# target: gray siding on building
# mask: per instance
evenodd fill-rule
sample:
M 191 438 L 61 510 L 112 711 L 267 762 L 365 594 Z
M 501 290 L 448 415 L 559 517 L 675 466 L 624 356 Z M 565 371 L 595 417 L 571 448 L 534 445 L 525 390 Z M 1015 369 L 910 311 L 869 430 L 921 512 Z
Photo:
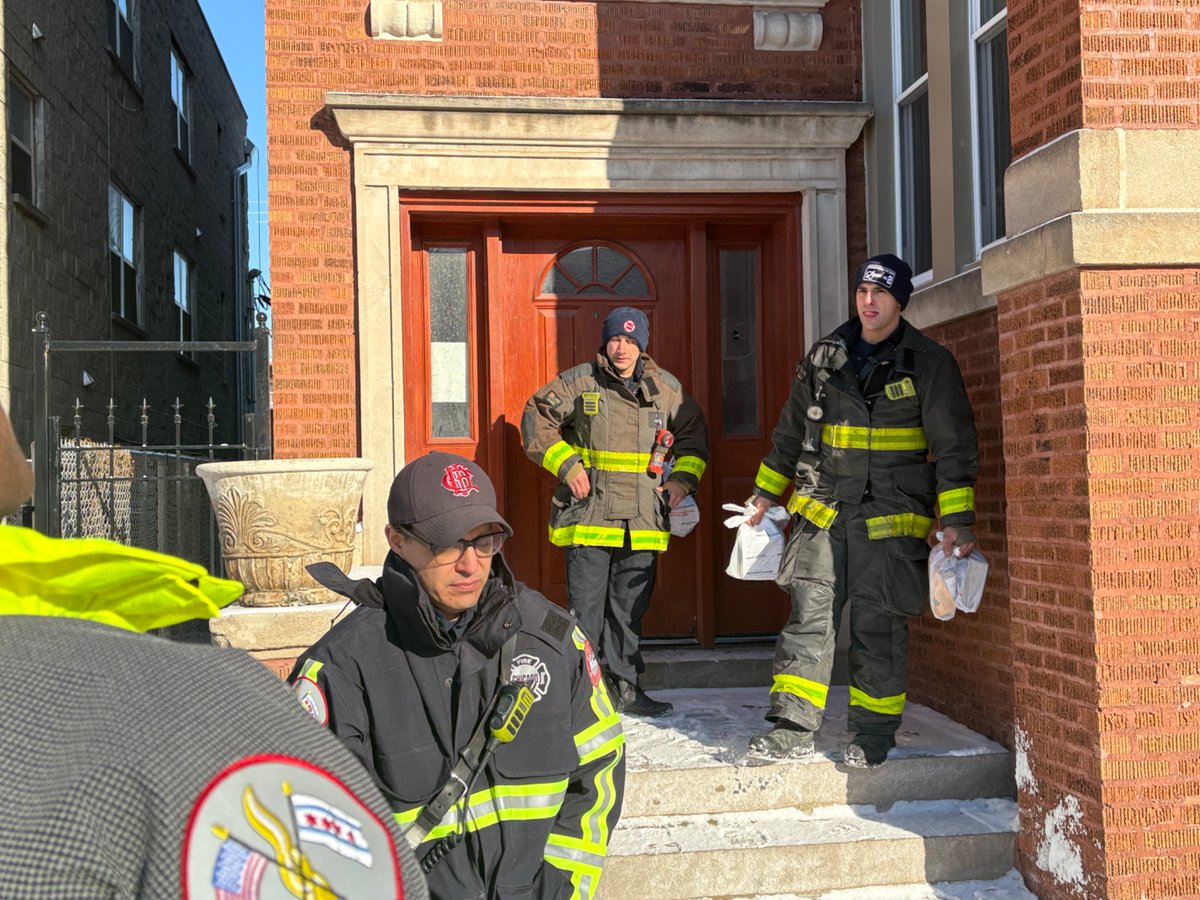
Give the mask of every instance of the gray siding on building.
M 6 360 L 12 418 L 19 438 L 27 444 L 32 432 L 32 387 L 36 349 L 31 332 L 36 311 L 46 310 L 53 335 L 60 339 L 171 340 L 179 333 L 174 297 L 173 251 L 179 250 L 192 262 L 193 339 L 214 340 L 244 337 L 247 258 L 245 180 L 234 173 L 246 160 L 246 113 L 196 0 L 131 0 L 135 71 L 131 78 L 110 50 L 107 2 L 47 4 L 42 0 L 4 0 L 4 36 L 9 75 L 37 95 L 42 129 L 38 209 L 6 198 L 9 264 L 5 316 L 9 345 L 0 354 Z M 136 408 L 144 398 L 152 409 L 152 421 L 162 425 L 151 440 L 166 438 L 176 395 L 182 402 L 186 443 L 202 439 L 208 397 L 218 406 L 219 439 L 233 441 L 237 432 L 237 361 L 230 355 L 200 354 L 193 363 L 174 354 L 63 354 L 55 357 L 51 409 L 69 425 L 74 397 L 83 399 L 85 435 L 103 436 L 109 393 L 117 398 L 117 437 L 141 439 Z M 109 292 L 108 194 L 111 181 L 141 210 L 137 235 L 139 328 L 113 318 Z M 190 71 L 190 162 L 176 151 L 170 55 L 174 46 Z M 89 388 L 81 384 L 85 368 L 96 381 Z

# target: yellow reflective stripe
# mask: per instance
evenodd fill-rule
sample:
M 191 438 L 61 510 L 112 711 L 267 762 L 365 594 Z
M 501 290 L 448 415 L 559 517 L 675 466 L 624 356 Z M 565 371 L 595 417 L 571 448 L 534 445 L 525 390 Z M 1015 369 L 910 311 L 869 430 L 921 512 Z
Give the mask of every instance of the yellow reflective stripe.
M 568 546 L 575 545 L 621 547 L 625 540 L 625 527 L 618 528 L 599 526 L 574 525 L 556 529 L 549 527 L 549 540 L 553 546 Z
M 706 462 L 698 457 L 692 456 L 680 456 L 675 459 L 673 465 L 673 471 L 678 472 L 692 474 L 698 481 L 703 475 L 707 466 Z
M 790 478 L 770 469 L 765 463 L 760 465 L 755 478 L 755 486 L 774 496 L 781 496 L 786 490 L 790 483 Z
M 928 445 L 923 428 L 874 428 L 826 424 L 822 426 L 822 442 L 829 447 L 848 449 L 862 449 L 878 451 L 899 450 L 916 450 L 927 449 Z
M 809 497 L 794 493 L 789 500 L 786 508 L 789 513 L 799 515 L 823 529 L 827 529 L 831 526 L 837 515 L 838 511 Z
M 619 717 L 615 713 L 611 717 L 596 723 L 574 737 L 581 766 L 614 751 L 624 744 L 624 736 Z
M 549 447 L 543 457 L 542 466 L 553 475 L 557 477 L 562 466 L 570 457 L 574 451 L 572 447 L 565 442 L 560 440 Z
M 630 545 L 632 550 L 640 550 L 665 551 L 668 545 L 670 535 L 670 531 L 644 530 L 630 529 Z
M 850 685 L 849 691 L 850 697 L 850 706 L 859 706 L 877 713 L 889 715 L 898 715 L 902 714 L 906 701 L 906 694 L 902 694 L 883 698 L 875 698 Z
M 645 453 L 601 450 L 571 445 L 573 451 L 579 454 L 585 465 L 596 468 L 600 470 L 625 473 L 643 473 L 650 464 L 650 453 Z
M 619 747 L 608 763 L 597 770 L 593 779 L 592 786 L 596 799 L 592 807 L 585 812 L 580 821 L 581 840 L 588 843 L 603 853 L 607 852 L 610 828 L 609 817 L 618 799 L 613 774 L 623 756 L 623 747 Z
M 478 831 L 504 821 L 524 821 L 555 818 L 565 797 L 568 781 L 564 779 L 557 782 L 494 786 L 474 793 L 449 810 L 438 825 L 431 829 L 422 842 L 438 839 L 461 829 L 465 819 L 466 831 Z M 403 825 L 416 820 L 423 806 L 393 814 L 397 823 Z
M 823 684 L 796 676 L 781 674 L 776 674 L 771 689 L 771 693 L 780 692 L 789 693 L 806 700 L 813 704 L 817 709 L 824 709 L 827 701 L 828 686 Z
M 548 837 L 543 859 L 567 873 L 573 884 L 572 900 L 589 900 L 593 895 L 600 878 L 606 855 L 606 849 L 597 847 L 585 841 L 563 835 L 553 833 Z
M 942 492 L 938 496 L 939 510 L 942 515 L 967 511 L 975 511 L 975 492 L 973 487 L 963 487 Z
M 323 661 L 311 660 L 306 661 L 301 670 L 299 677 L 305 679 L 315 682 L 318 674 L 323 665 Z
M 914 537 L 923 539 L 927 537 L 934 523 L 933 519 L 914 513 L 904 513 L 878 517 L 872 517 L 865 520 L 869 539 L 876 540 L 894 537 Z

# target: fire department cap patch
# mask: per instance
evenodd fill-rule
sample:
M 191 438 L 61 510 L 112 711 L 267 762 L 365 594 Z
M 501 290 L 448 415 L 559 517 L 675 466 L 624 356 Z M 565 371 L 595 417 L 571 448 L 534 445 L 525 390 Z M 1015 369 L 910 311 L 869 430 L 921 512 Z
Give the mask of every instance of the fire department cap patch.
M 192 809 L 184 835 L 182 883 L 184 900 L 219 898 L 257 898 L 275 900 L 299 897 L 404 898 L 403 880 L 396 851 L 385 825 L 337 777 L 310 762 L 279 755 L 261 755 L 240 759 L 215 776 L 199 795 Z
M 536 701 L 541 699 L 547 692 L 552 678 L 545 663 L 535 656 L 523 653 L 516 656 L 513 660 L 511 674 L 511 682 L 523 684 L 533 692 Z
M 627 333 L 633 333 L 636 329 L 636 323 L 631 320 L 625 320 L 623 324 L 623 330 Z
M 319 685 L 315 682 L 302 677 L 294 683 L 293 690 L 302 707 L 319 724 L 324 725 L 328 724 L 328 706 L 324 695 Z
M 475 483 L 473 472 L 467 466 L 459 464 L 452 464 L 445 467 L 441 482 L 442 486 L 457 497 L 466 497 L 474 492 L 478 492 L 479 488 Z

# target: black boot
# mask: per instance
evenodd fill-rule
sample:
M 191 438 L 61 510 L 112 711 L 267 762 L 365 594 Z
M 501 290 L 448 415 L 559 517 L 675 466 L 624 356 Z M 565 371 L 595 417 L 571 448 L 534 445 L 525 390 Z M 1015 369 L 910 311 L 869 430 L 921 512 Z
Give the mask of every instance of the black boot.
M 893 735 L 856 734 L 844 752 L 844 762 L 849 767 L 866 769 L 877 768 L 883 765 L 886 761 L 889 751 L 897 745 Z
M 613 677 L 612 682 L 614 689 L 615 704 L 618 710 L 628 715 L 634 716 L 655 718 L 667 715 L 673 711 L 673 705 L 669 703 L 655 700 L 646 695 L 638 685 Z
M 780 719 L 776 721 L 771 731 L 753 737 L 749 742 L 747 752 L 749 756 L 767 760 L 799 760 L 811 757 L 814 752 L 814 733 L 789 721 Z

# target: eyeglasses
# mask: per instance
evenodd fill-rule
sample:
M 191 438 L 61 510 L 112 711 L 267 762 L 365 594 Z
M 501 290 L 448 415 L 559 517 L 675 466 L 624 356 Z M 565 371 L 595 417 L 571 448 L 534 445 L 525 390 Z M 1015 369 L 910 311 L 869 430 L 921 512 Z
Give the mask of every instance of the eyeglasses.
M 489 532 L 470 540 L 460 539 L 447 548 L 435 548 L 428 542 L 418 536 L 406 527 L 395 526 L 408 537 L 425 547 L 432 554 L 432 564 L 436 566 L 448 565 L 456 562 L 463 557 L 468 547 L 473 548 L 477 557 L 486 560 L 499 551 L 507 536 L 504 531 Z

